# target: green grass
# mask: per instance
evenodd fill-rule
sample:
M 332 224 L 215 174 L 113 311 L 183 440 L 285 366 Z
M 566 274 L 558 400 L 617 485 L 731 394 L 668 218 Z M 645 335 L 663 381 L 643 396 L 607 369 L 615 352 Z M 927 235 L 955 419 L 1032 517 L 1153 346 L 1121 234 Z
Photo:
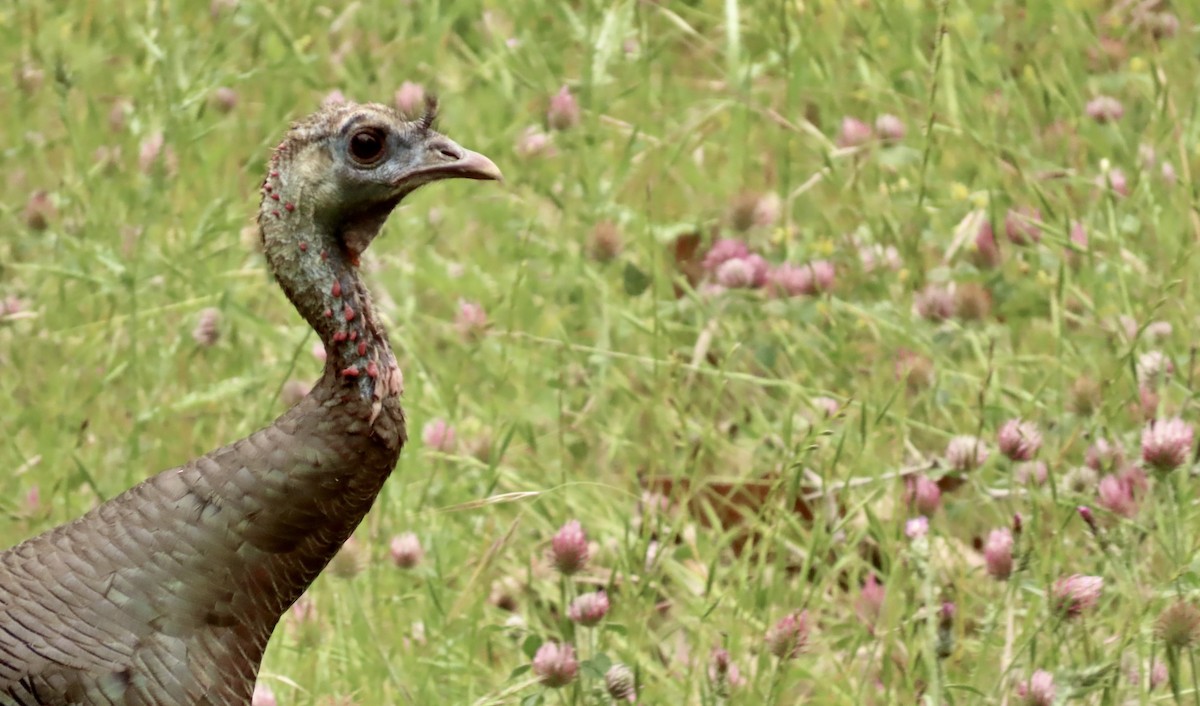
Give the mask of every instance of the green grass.
M 1117 439 L 1136 461 L 1142 426 L 1134 361 L 1155 348 L 1173 359 L 1176 371 L 1159 389 L 1159 415 L 1195 419 L 1196 185 L 1200 138 L 1194 8 L 1179 2 L 1180 36 L 1159 41 L 1105 3 L 929 2 L 475 2 L 244 3 L 211 15 L 207 3 L 80 0 L 60 10 L 24 0 L 0 9 L 0 63 L 12 74 L 26 61 L 44 80 L 3 97 L 0 298 L 17 294 L 27 306 L 0 323 L 0 547 L 69 519 L 142 478 L 246 434 L 280 414 L 283 384 L 317 377 L 311 336 L 276 288 L 247 236 L 265 160 L 287 125 L 337 88 L 353 99 L 387 102 L 404 79 L 422 83 L 442 96 L 444 132 L 501 165 L 505 185 L 450 183 L 420 191 L 394 215 L 364 266 L 406 377 L 406 404 L 414 439 L 357 536 L 371 561 L 353 578 L 324 575 L 310 591 L 319 620 L 275 635 L 261 677 L 283 704 L 537 704 L 542 691 L 522 668 L 542 639 L 570 639 L 593 667 L 620 660 L 637 671 L 641 704 L 721 704 L 705 673 L 711 648 L 726 646 L 745 679 L 729 703 L 1018 703 L 1013 690 L 1037 668 L 1054 673 L 1060 701 L 1090 704 L 1195 703 L 1198 673 L 1190 650 L 1171 660 L 1171 683 L 1147 690 L 1147 665 L 1166 658 L 1153 621 L 1169 603 L 1200 592 L 1198 491 L 1190 470 L 1155 474 L 1132 519 L 1097 509 L 1099 538 L 1078 518 L 1077 505 L 1096 506 L 1096 489 L 1068 481 L 1095 436 Z M 672 241 L 682 234 L 733 236 L 728 211 L 744 192 L 780 195 L 779 221 L 739 235 L 772 262 L 830 259 L 838 269 L 835 290 L 817 297 L 774 299 L 753 291 L 673 294 Z M 1050 482 L 1026 487 L 996 450 L 932 516 L 927 540 L 909 541 L 900 471 L 934 464 L 954 434 L 978 434 L 994 447 L 996 429 L 1014 415 L 1040 424 Z M 771 498 L 737 528 L 710 528 L 714 510 L 678 491 L 665 511 L 642 513 L 644 489 L 661 478 L 762 482 Z M 948 281 L 985 287 L 992 302 L 982 318 L 932 323 L 913 313 L 914 292 Z M 556 155 L 520 156 L 516 145 L 565 83 L 583 106 L 581 125 L 553 135 Z M 577 517 L 596 544 L 589 571 L 563 582 L 544 560 L 551 535 Z M 1048 592 L 1055 579 L 1075 572 L 1105 577 L 1099 608 L 1074 621 L 1055 615 Z M 1025 521 L 1011 580 L 989 579 L 976 543 L 1019 512 Z M 873 119 L 893 112 L 909 127 L 898 146 L 835 147 L 841 117 Z M 764 649 L 763 634 L 789 611 L 807 609 L 813 627 L 806 653 L 782 664 Z M 607 585 L 614 607 L 599 629 L 572 628 L 561 599 Z M 975 209 L 994 224 L 1005 262 L 993 270 L 973 265 L 973 234 L 958 227 Z M 1021 205 L 1042 210 L 1043 242 L 1020 249 L 1004 240 L 1005 211 Z M 492 324 L 481 341 L 464 341 L 453 326 L 459 298 L 481 302 Z M 625 248 L 610 264 L 588 258 L 587 237 L 601 220 L 618 224 Z M 854 612 L 860 584 L 873 571 L 887 590 L 882 616 L 871 630 Z M 417 531 L 428 554 L 415 570 L 398 570 L 387 558 L 391 535 Z M 422 447 L 420 427 L 439 416 L 457 425 L 461 451 L 445 454 Z M 545 693 L 545 703 L 607 703 L 588 668 L 574 687 Z M 865 270 L 852 239 L 898 249 L 900 269 Z M 159 130 L 178 164 L 138 169 L 139 144 Z M 1088 120 L 1083 106 L 1099 93 L 1120 98 L 1126 115 L 1111 125 Z M 930 363 L 929 384 L 898 383 L 893 368 L 904 350 Z M 1131 195 L 1118 199 L 1093 187 L 1103 160 L 1127 174 Z M 190 335 L 200 310 L 220 309 L 220 342 L 204 349 Z M 1165 339 L 1125 336 L 1117 317 L 1173 325 Z M 1070 263 L 1063 249 L 1071 220 L 1086 224 L 1091 244 Z M 1084 376 L 1100 385 L 1097 409 L 1080 414 L 1071 390 Z M 35 190 L 50 192 L 46 228 L 32 228 L 26 204 Z M 790 510 L 797 495 L 825 487 L 811 523 Z M 1174 185 L 1138 158 L 1143 143 L 1175 167 Z M 241 100 L 225 115 L 209 102 L 217 86 L 233 87 Z M 466 452 L 471 440 L 488 432 L 493 451 L 481 461 Z M 844 403 L 835 419 L 812 412 L 818 395 Z M 489 602 L 494 584 L 509 586 L 515 613 Z M 951 627 L 939 630 L 937 614 L 947 600 L 957 607 Z M 1120 42 L 1119 56 L 1097 55 L 1101 36 Z M 98 162 L 97 148 L 121 150 L 113 165 Z M 42 502 L 32 510 L 22 499 L 37 486 Z

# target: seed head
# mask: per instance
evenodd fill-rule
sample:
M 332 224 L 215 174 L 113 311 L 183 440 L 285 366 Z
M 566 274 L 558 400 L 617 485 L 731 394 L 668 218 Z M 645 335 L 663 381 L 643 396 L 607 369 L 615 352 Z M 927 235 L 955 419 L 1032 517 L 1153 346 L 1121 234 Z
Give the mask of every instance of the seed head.
M 1189 648 L 1200 642 L 1200 609 L 1188 602 L 1180 601 L 1169 606 L 1160 614 L 1155 623 L 1155 635 L 1170 647 L 1177 649 Z
M 1081 251 L 1087 251 L 1089 247 L 1089 234 L 1084 224 L 1080 220 L 1072 221 L 1069 233 L 1069 240 L 1071 244 Z
M 1133 416 L 1137 419 L 1143 420 L 1152 423 L 1157 419 L 1160 402 L 1160 396 L 1155 388 L 1148 386 L 1139 386 L 1138 393 L 1138 401 L 1130 405 Z
M 538 126 L 529 126 L 522 134 L 515 146 L 515 151 L 520 157 L 553 156 L 556 152 L 551 137 Z
M 1068 395 L 1068 403 L 1071 410 L 1082 416 L 1089 416 L 1099 409 L 1103 402 L 1101 386 L 1093 378 L 1086 376 L 1081 376 L 1073 382 Z
M 1090 445 L 1085 454 L 1085 464 L 1096 471 L 1116 469 L 1124 464 L 1124 451 L 1120 445 L 1100 436 Z
M 578 673 L 579 665 L 572 645 L 554 642 L 546 642 L 536 651 L 532 664 L 532 671 L 543 685 L 552 688 L 561 688 L 568 685 L 574 681 Z
M 1161 12 L 1146 12 L 1140 17 L 1141 23 L 1148 28 L 1155 39 L 1168 39 L 1177 35 L 1181 26 L 1178 16 L 1171 12 L 1163 11 Z
M 906 503 L 918 513 L 926 516 L 934 514 L 940 506 L 941 492 L 936 482 L 924 475 L 916 475 L 906 478 Z
M 754 226 L 765 228 L 772 226 L 781 218 L 782 201 L 778 193 L 772 191 L 763 194 L 757 200 L 751 214 L 752 222 Z
M 224 14 L 236 11 L 240 3 L 240 0 L 211 0 L 210 5 L 210 16 L 215 20 Z
M 796 658 L 803 652 L 807 645 L 809 634 L 807 611 L 788 614 L 781 619 L 767 632 L 766 643 L 771 654 L 782 660 L 787 660 Z
M 1115 122 L 1121 119 L 1125 113 L 1122 103 L 1116 98 L 1105 95 L 1099 95 L 1088 101 L 1085 107 L 1085 112 L 1088 117 L 1099 123 Z
M 467 341 L 475 341 L 481 338 L 488 328 L 488 317 L 482 305 L 477 302 L 461 299 L 458 303 L 458 309 L 455 322 L 455 327 L 462 338 Z
M 1011 576 L 1013 568 L 1013 551 L 1014 541 L 1011 531 L 1007 528 L 1001 528 L 990 531 L 984 546 L 985 565 L 989 575 L 998 580 L 1006 580 Z
M 1128 518 L 1134 517 L 1138 509 L 1138 504 L 1135 498 L 1132 487 L 1123 479 L 1116 475 L 1109 474 L 1103 477 L 1098 484 L 1098 490 L 1097 505 L 1117 515 Z
M 329 563 L 329 570 L 331 574 L 340 578 L 352 578 L 358 575 L 366 568 L 368 561 L 366 548 L 353 535 L 345 543 Z
M 549 107 L 547 111 L 547 122 L 550 128 L 556 130 L 566 130 L 577 126 L 581 120 L 581 111 L 576 99 L 565 84 L 550 100 Z
M 412 532 L 406 532 L 396 536 L 391 540 L 389 548 L 392 560 L 397 567 L 406 569 L 415 567 L 422 560 L 424 553 L 421 543 L 417 535 Z
M 1137 378 L 1140 385 L 1146 387 L 1156 387 L 1174 372 L 1175 368 L 1173 362 L 1166 354 L 1159 350 L 1150 350 L 1140 355 L 1136 365 Z
M 394 104 L 400 113 L 410 118 L 416 118 L 424 111 L 426 104 L 426 94 L 422 85 L 409 81 L 404 81 L 394 95 Z
M 24 506 L 26 512 L 30 515 L 40 512 L 41 508 L 41 503 L 40 488 L 37 484 L 33 484 L 27 491 L 25 495 Z
M 130 100 L 125 98 L 120 98 L 113 102 L 108 115 L 108 126 L 110 130 L 115 133 L 123 132 L 126 126 L 128 116 L 132 111 L 133 108 Z
M 855 604 L 856 612 L 860 619 L 869 626 L 873 626 L 878 620 L 882 612 L 886 597 L 885 589 L 878 581 L 875 575 L 871 573 L 867 577 L 860 591 L 859 597 Z
M 478 429 L 466 439 L 466 445 L 468 454 L 477 460 L 485 464 L 491 461 L 494 445 L 494 441 L 493 434 L 490 428 L 482 427 Z
M 165 139 L 162 131 L 157 131 L 152 133 L 142 141 L 139 147 L 139 160 L 138 158 L 139 169 L 144 173 L 149 174 L 159 159 L 163 151 L 165 144 Z
M 1013 461 L 1030 461 L 1035 457 L 1042 444 L 1042 437 L 1037 423 L 1016 418 L 1009 420 L 1002 425 L 997 434 L 998 446 L 1000 452 Z
M 719 285 L 728 289 L 761 287 L 766 282 L 768 265 L 762 257 L 756 254 L 752 254 L 745 257 L 727 260 L 716 268 L 716 280 Z
M 1063 477 L 1063 483 L 1065 488 L 1073 492 L 1084 494 L 1092 492 L 1096 486 L 1099 477 L 1097 472 L 1093 469 L 1087 466 L 1077 466 L 1066 473 Z
M 990 221 L 984 220 L 980 225 L 975 237 L 975 251 L 973 259 L 976 265 L 982 269 L 990 269 L 999 266 L 1003 260 L 995 237 L 993 226 Z
M 308 623 L 316 621 L 318 617 L 315 601 L 306 593 L 294 602 L 289 611 L 290 619 L 298 623 Z
M 1193 428 L 1177 416 L 1166 419 L 1152 421 L 1144 428 L 1141 439 L 1143 460 L 1148 466 L 1163 472 L 1174 470 L 1188 462 L 1190 456 L 1193 439 Z
M 814 290 L 811 273 L 804 268 L 785 263 L 772 268 L 769 272 L 768 276 L 771 292 L 777 296 L 799 296 L 803 294 L 811 294 Z
M 805 266 L 812 272 L 813 282 L 816 293 L 829 291 L 834 287 L 835 273 L 835 269 L 832 263 L 825 260 L 813 260 Z
M 873 138 L 872 129 L 867 123 L 855 117 L 847 116 L 842 119 L 837 144 L 841 148 L 856 147 L 866 144 Z
M 277 700 L 272 690 L 266 685 L 261 683 L 257 683 L 254 688 L 252 696 L 251 706 L 277 706 Z
M 509 612 L 514 612 L 518 606 L 518 595 L 523 589 L 521 582 L 513 576 L 505 576 L 493 581 L 489 595 L 488 602 L 500 609 Z
M 1152 663 L 1149 678 L 1149 689 L 1154 690 L 1167 683 L 1169 676 L 1168 666 L 1160 660 L 1156 660 Z
M 957 611 L 956 604 L 950 601 L 944 601 L 938 613 L 938 624 L 939 628 L 946 629 L 952 627 Z
M 989 317 L 991 306 L 991 295 L 987 288 L 977 282 L 963 282 L 955 284 L 954 291 L 955 298 L 954 305 L 955 316 L 964 321 L 983 321 Z
M 842 404 L 837 400 L 831 397 L 825 396 L 816 396 L 811 399 L 809 403 L 813 410 L 820 418 L 827 419 L 831 419 L 836 417 L 842 409 Z
M 1053 674 L 1042 670 L 1036 670 L 1027 682 L 1018 684 L 1016 688 L 1016 695 L 1021 706 L 1053 706 L 1056 694 Z
M 1173 327 L 1169 322 L 1159 320 L 1148 323 L 1143 330 L 1143 337 L 1152 341 L 1157 341 L 1168 338 L 1172 335 Z M 1172 364 L 1172 373 L 1173 371 L 1173 362 Z M 1168 362 L 1171 359 L 1167 358 Z
M 1021 246 L 1031 244 L 1035 244 L 1041 241 L 1041 215 L 1039 209 L 1028 207 L 1023 207 L 1016 209 L 1011 209 L 1007 212 L 1005 220 L 1005 229 L 1008 239 L 1015 245 Z
M 763 257 L 757 254 L 751 254 L 744 260 L 750 265 L 752 276 L 751 287 L 756 288 L 761 288 L 767 285 L 768 279 L 769 265 Z
M 935 654 L 940 659 L 945 659 L 953 654 L 955 641 L 954 620 L 957 611 L 956 606 L 953 602 L 945 601 L 942 605 L 937 617 L 937 638 L 935 646 Z
M 587 243 L 587 251 L 590 257 L 599 262 L 608 262 L 616 258 L 621 252 L 623 248 L 623 239 L 620 230 L 616 224 L 610 221 L 599 221 L 591 230 Z
M 952 438 L 948 444 L 945 454 L 945 460 L 951 469 L 962 472 L 974 470 L 986 462 L 989 453 L 982 440 L 972 435 L 960 435 Z
M 554 536 L 551 545 L 551 557 L 554 567 L 561 573 L 565 575 L 572 575 L 582 570 L 586 565 L 589 555 L 588 543 L 587 538 L 578 520 L 571 520 L 564 524 Z
M 192 332 L 192 336 L 196 343 L 203 347 L 211 347 L 219 340 L 221 315 L 219 310 L 215 308 L 205 308 L 199 313 L 196 325 Z
M 289 408 L 299 403 L 304 397 L 308 395 L 312 388 L 311 384 L 301 380 L 290 380 L 284 384 L 280 392 L 280 400 Z
M 858 255 L 864 273 L 870 273 L 882 268 L 894 271 L 900 270 L 903 266 L 903 259 L 895 246 L 875 243 L 864 243 L 858 246 Z
M 40 231 L 45 230 L 57 216 L 57 209 L 47 190 L 37 190 L 31 194 L 25 205 L 22 215 L 22 220 L 30 230 Z
M 771 291 L 777 296 L 813 296 L 832 289 L 835 277 L 835 270 L 832 264 L 824 260 L 817 260 L 802 265 L 782 264 L 771 269 L 768 274 Z
M 1094 534 L 1100 531 L 1093 512 L 1089 506 L 1082 505 L 1077 507 L 1077 513 L 1080 517 Z
M 942 284 L 931 283 L 914 296 L 914 311 L 922 318 L 936 323 L 947 320 L 954 316 L 956 302 L 953 287 Z
M 877 117 L 875 124 L 875 131 L 882 140 L 887 143 L 893 143 L 904 139 L 906 132 L 906 127 L 903 121 L 897 116 L 890 114 L 883 114 Z
M 43 70 L 31 62 L 22 62 L 15 67 L 14 72 L 15 85 L 24 93 L 28 95 L 33 95 L 40 89 L 43 84 L 45 75 Z
M 456 432 L 454 427 L 443 418 L 436 418 L 425 424 L 422 430 L 422 442 L 432 450 L 447 453 L 453 452 L 456 444 Z
M 904 349 L 899 349 L 896 353 L 893 367 L 895 377 L 904 382 L 907 390 L 911 393 L 916 393 L 930 386 L 934 379 L 934 364 L 929 357 Z
M 742 239 L 724 238 L 714 242 L 706 254 L 702 263 L 704 268 L 710 272 L 715 272 L 720 265 L 729 260 L 746 258 L 751 254 L 748 246 Z
M 1139 144 L 1137 152 L 1138 160 L 1142 168 L 1148 170 L 1153 168 L 1157 163 L 1157 153 L 1155 148 L 1151 143 L 1144 143 Z
M 106 173 L 113 173 L 118 171 L 122 157 L 122 148 L 118 145 L 100 145 L 93 153 L 93 163 L 102 171 Z
M 1129 315 L 1120 315 L 1113 325 L 1114 330 L 1124 334 L 1125 340 L 1132 341 L 1137 338 L 1140 326 L 1136 318 Z
M 929 525 L 928 518 L 923 515 L 907 520 L 905 524 L 905 535 L 912 540 L 916 540 L 924 537 L 928 534 Z
M 225 114 L 232 112 L 237 106 L 239 99 L 238 93 L 233 89 L 229 87 L 219 87 L 215 89 L 210 97 L 210 105 L 219 112 Z
M 1098 604 L 1104 582 L 1103 577 L 1075 574 L 1055 580 L 1052 589 L 1052 605 L 1057 612 L 1069 618 L 1075 618 L 1092 609 Z
M 1149 485 L 1148 477 L 1144 470 L 1140 467 L 1135 465 L 1129 465 L 1122 468 L 1117 475 L 1120 479 L 1129 489 L 1135 499 L 1142 497 L 1148 489 Z
M 1128 182 L 1123 170 L 1115 167 L 1104 172 L 1097 176 L 1094 183 L 1101 191 L 1110 190 L 1119 197 L 1127 197 L 1130 192 Z
M 782 208 L 782 201 L 778 194 L 774 192 L 759 193 L 751 192 L 742 192 L 733 199 L 728 210 L 728 220 L 731 227 L 736 231 L 743 232 L 756 228 L 765 228 L 773 225 L 780 219 Z
M 315 603 L 311 597 L 306 593 L 295 601 L 285 615 L 285 629 L 300 641 L 307 643 L 315 642 L 322 632 L 324 625 Z
M 624 700 L 632 703 L 636 703 L 636 691 L 634 674 L 629 667 L 621 663 L 614 663 L 607 671 L 604 676 L 605 687 L 611 699 L 618 702 Z
M 746 232 L 755 226 L 755 212 L 760 198 L 757 193 L 745 191 L 734 196 L 728 208 L 727 217 L 730 226 L 735 232 Z
M 592 627 L 598 624 L 606 615 L 610 606 L 609 599 L 603 590 L 580 595 L 568 606 L 568 616 L 573 622 L 586 627 Z
M 1177 174 L 1172 162 L 1165 161 L 1161 164 L 1160 173 L 1163 180 L 1168 186 L 1174 186 L 1177 181 Z
M 708 678 L 714 692 L 721 696 L 728 696 L 731 689 L 742 685 L 744 681 L 737 666 L 733 663 L 730 653 L 722 648 L 714 647 L 710 654 L 707 672 Z
M 321 104 L 321 109 L 327 109 L 348 103 L 347 97 L 339 89 L 333 89 L 326 94 L 322 99 Z
M 1018 482 L 1027 485 L 1039 486 L 1046 482 L 1048 475 L 1048 467 L 1043 461 L 1029 461 L 1028 462 L 1018 463 L 1014 468 L 1014 475 Z

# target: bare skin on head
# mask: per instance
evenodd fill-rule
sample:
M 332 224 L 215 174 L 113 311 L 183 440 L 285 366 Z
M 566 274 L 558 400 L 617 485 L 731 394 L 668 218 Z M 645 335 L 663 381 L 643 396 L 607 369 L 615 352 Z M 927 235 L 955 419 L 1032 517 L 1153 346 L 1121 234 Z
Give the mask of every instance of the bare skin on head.
M 498 180 L 501 173 L 491 161 L 434 131 L 435 105 L 419 120 L 409 121 L 388 106 L 341 103 L 295 124 L 271 157 L 258 216 L 268 263 L 289 299 L 319 335 L 328 353 L 323 377 L 306 398 L 266 428 L 182 466 L 160 473 L 76 520 L 0 553 L 0 704 L 248 705 L 265 645 L 282 613 L 298 598 L 356 528 L 394 466 L 406 438 L 399 368 L 358 271 L 359 258 L 379 233 L 392 210 L 408 194 L 427 183 L 452 178 Z
M 431 101 L 420 120 L 408 121 L 390 107 L 377 104 L 340 104 L 296 124 L 274 153 L 264 185 L 259 217 L 266 255 L 284 292 L 321 338 L 327 352 L 326 368 L 351 381 L 357 380 L 362 395 L 378 404 L 385 395 L 399 393 L 399 373 L 383 332 L 371 312 L 369 296 L 357 273 L 359 260 L 399 201 L 424 184 L 447 178 L 500 179 L 500 172 L 488 158 L 459 146 L 433 129 L 437 105 Z

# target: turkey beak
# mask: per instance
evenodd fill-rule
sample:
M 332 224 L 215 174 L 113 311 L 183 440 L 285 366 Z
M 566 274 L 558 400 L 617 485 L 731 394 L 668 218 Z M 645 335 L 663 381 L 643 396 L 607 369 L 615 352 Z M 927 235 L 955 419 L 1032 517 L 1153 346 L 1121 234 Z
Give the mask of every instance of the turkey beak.
M 481 154 L 464 148 L 444 137 L 439 136 L 427 143 L 423 164 L 409 171 L 398 180 L 398 187 L 413 183 L 418 184 L 444 179 L 503 180 L 502 174 L 497 166 L 487 157 Z

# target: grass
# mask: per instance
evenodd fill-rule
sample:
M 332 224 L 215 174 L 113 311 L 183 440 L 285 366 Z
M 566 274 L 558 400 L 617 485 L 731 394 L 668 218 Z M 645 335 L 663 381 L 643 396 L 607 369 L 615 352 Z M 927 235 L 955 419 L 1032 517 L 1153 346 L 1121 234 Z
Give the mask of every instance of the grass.
M 24 0 L 0 9 L 0 53 L 18 81 L 3 103 L 0 292 L 24 303 L 0 318 L 0 546 L 67 520 L 142 478 L 246 434 L 282 412 L 285 383 L 317 377 L 311 336 L 274 286 L 248 232 L 264 162 L 285 128 L 335 88 L 358 100 L 388 101 L 404 79 L 441 94 L 444 132 L 495 159 L 509 178 L 504 187 L 453 183 L 422 190 L 394 215 L 364 264 L 407 380 L 406 405 L 415 437 L 356 539 L 365 564 L 343 561 L 311 588 L 315 617 L 281 624 L 260 675 L 282 704 L 607 704 L 597 673 L 618 660 L 635 670 L 641 703 L 726 703 L 708 675 L 711 648 L 727 648 L 745 683 L 728 690 L 728 703 L 1023 703 L 1017 693 L 1036 669 L 1052 673 L 1059 703 L 1195 703 L 1199 676 L 1190 647 L 1169 651 L 1153 629 L 1160 612 L 1200 591 L 1198 494 L 1192 466 L 1150 475 L 1129 517 L 1104 509 L 1093 474 L 1077 470 L 1097 437 L 1122 444 L 1133 467 L 1147 417 L 1195 419 L 1195 279 L 1198 58 L 1185 2 L 1178 37 L 1155 40 L 1133 8 L 1098 2 L 592 2 L 283 3 L 80 1 L 58 12 Z M 829 259 L 837 269 L 833 291 L 796 299 L 683 286 L 673 258 L 697 234 L 701 256 L 715 237 L 741 237 L 773 263 Z M 995 446 L 998 427 L 1015 416 L 1041 427 L 1047 483 L 1023 483 Z M 570 640 L 586 664 L 568 688 L 545 691 L 525 668 L 543 640 Z M 582 106 L 580 125 L 551 135 L 554 153 L 521 154 L 520 144 L 563 84 Z M 950 479 L 924 538 L 909 539 L 902 472 Z M 587 571 L 565 580 L 545 560 L 553 533 L 577 518 L 595 545 Z M 908 132 L 897 144 L 836 145 L 842 116 L 898 115 Z M 1072 573 L 1104 577 L 1099 605 L 1074 619 L 1055 609 L 1053 582 Z M 803 654 L 781 662 L 766 649 L 763 635 L 786 614 L 805 609 L 811 629 Z M 1012 577 L 989 577 L 980 545 L 1021 514 Z M 578 628 L 565 618 L 564 599 L 606 586 L 613 608 L 597 628 Z M 956 476 L 942 458 L 951 437 L 978 434 L 992 450 L 982 467 Z M 958 315 L 934 322 L 913 311 L 918 292 L 954 282 Z M 1018 248 L 1004 238 L 1008 209 L 1039 208 L 1042 241 Z M 418 567 L 401 571 L 387 557 L 391 536 L 416 531 L 427 553 Z M 466 340 L 454 326 L 460 298 L 481 303 L 491 322 L 484 336 Z M 611 263 L 590 258 L 588 242 L 599 222 L 615 224 L 624 246 Z M 458 444 L 442 452 L 421 443 L 421 427 L 439 417 L 457 427 Z M 778 213 L 739 233 L 730 213 L 777 194 Z M 1138 357 L 1157 349 L 1174 363 L 1165 381 L 1138 383 Z M 994 225 L 1002 262 L 983 267 L 973 244 L 980 221 Z M 1088 118 L 1084 105 L 1102 93 L 1120 99 L 1125 115 L 1106 124 Z M 190 334 L 203 308 L 220 310 L 218 343 L 201 347 Z M 886 593 L 878 618 L 864 620 L 860 588 L 873 574 Z M 860 250 L 895 247 L 896 267 L 865 268 Z M 1124 171 L 1128 196 L 1094 186 L 1106 167 Z M 749 484 L 733 505 L 714 501 L 713 483 Z M 237 106 L 223 113 L 211 98 L 221 85 L 237 91 Z M 138 150 L 157 132 L 163 149 L 142 169 Z M 1068 246 L 1072 221 L 1087 228 L 1087 246 Z M 1167 684 L 1149 679 L 1155 661 L 1168 665 Z M 825 417 L 820 396 L 837 400 L 838 413 Z M 1094 508 L 1094 531 L 1077 506 Z

